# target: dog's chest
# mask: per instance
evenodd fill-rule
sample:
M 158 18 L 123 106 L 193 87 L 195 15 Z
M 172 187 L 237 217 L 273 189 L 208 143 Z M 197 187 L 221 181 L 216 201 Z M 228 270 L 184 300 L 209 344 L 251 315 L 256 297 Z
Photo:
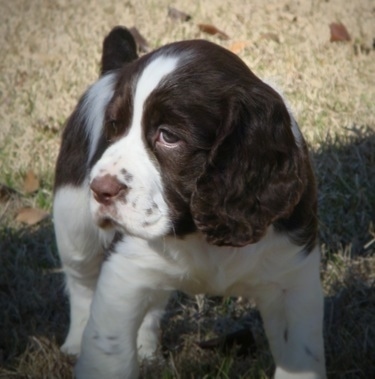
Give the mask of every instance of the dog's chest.
M 298 252 L 298 247 L 294 246 L 285 238 L 275 238 L 274 230 L 270 230 L 261 242 L 241 248 L 220 247 L 209 245 L 196 236 L 191 236 L 177 249 L 170 249 L 169 263 L 173 262 L 170 270 L 180 274 L 170 276 L 174 281 L 175 288 L 184 292 L 192 294 L 206 293 L 211 295 L 230 296 L 248 295 L 265 285 L 274 285 L 295 263 Z

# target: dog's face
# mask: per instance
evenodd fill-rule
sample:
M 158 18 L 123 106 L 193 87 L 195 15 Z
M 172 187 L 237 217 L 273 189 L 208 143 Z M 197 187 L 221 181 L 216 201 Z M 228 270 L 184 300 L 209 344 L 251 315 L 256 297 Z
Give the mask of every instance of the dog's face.
M 198 40 L 175 43 L 128 63 L 115 64 L 110 53 L 103 54 L 103 80 L 110 82 L 111 98 L 104 110 L 104 126 L 97 134 L 97 146 L 91 162 L 91 207 L 94 220 L 102 227 L 114 227 L 126 233 L 150 239 L 169 234 L 180 236 L 199 230 L 204 234 L 208 242 L 219 245 L 241 246 L 260 240 L 269 225 L 280 219 L 288 218 L 299 201 L 307 180 L 301 160 L 305 152 L 292 129 L 292 121 L 281 97 L 271 88 L 256 77 L 238 57 L 223 48 L 208 42 Z M 110 35 L 104 43 L 111 44 Z M 106 72 L 106 67 L 118 70 Z M 110 96 L 106 92 L 100 96 Z

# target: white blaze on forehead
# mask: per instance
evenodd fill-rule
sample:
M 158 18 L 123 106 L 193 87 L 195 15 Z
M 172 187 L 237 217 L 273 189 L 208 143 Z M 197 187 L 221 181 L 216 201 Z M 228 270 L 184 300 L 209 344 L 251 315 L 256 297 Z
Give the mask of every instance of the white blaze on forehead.
M 133 114 L 132 127 L 129 134 L 140 130 L 143 112 L 144 103 L 152 92 L 158 85 L 164 77 L 174 71 L 178 62 L 178 58 L 171 56 L 159 56 L 148 64 L 142 73 L 136 85 L 134 101 L 134 110 Z
M 107 106 L 114 93 L 114 84 L 117 77 L 116 73 L 111 73 L 102 77 L 94 84 L 88 90 L 84 99 L 81 112 L 81 117 L 86 121 L 85 126 L 86 132 L 89 138 L 89 162 L 94 154 L 100 137 L 102 133 L 104 119 L 105 109 Z
M 124 176 L 124 172 L 131 175 L 132 179 L 126 197 L 126 201 L 115 201 L 111 207 L 102 207 L 92 197 L 91 210 L 96 219 L 109 218 L 113 220 L 127 232 L 145 238 L 151 238 L 164 235 L 170 228 L 169 208 L 163 197 L 163 186 L 160 173 L 154 162 L 151 160 L 142 137 L 142 119 L 144 111 L 144 105 L 150 95 L 158 86 L 165 76 L 173 72 L 178 63 L 178 57 L 158 56 L 151 61 L 146 66 L 135 83 L 133 117 L 128 133 L 108 147 L 91 171 L 91 179 L 109 174 L 116 177 L 118 181 L 128 185 Z

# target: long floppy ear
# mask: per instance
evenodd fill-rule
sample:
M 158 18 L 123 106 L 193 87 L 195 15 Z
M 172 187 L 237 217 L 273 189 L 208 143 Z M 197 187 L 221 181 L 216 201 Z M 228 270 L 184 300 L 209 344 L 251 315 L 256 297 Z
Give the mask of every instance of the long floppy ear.
M 136 44 L 134 39 L 131 33 L 127 28 L 120 26 L 115 26 L 111 31 L 104 40 L 103 45 L 101 65 L 101 76 L 107 72 L 112 70 L 121 68 L 125 63 L 128 63 L 138 58 Z
M 279 219 L 288 218 L 299 201 L 307 181 L 302 165 L 302 150 L 297 144 L 291 128 L 291 118 L 281 97 L 270 87 L 261 82 L 248 91 L 238 94 L 229 108 L 228 118 L 220 130 L 203 174 L 198 178 L 191 202 L 191 209 L 194 221 L 198 229 L 203 232 L 208 242 L 216 245 L 241 246 L 257 242 L 265 233 L 269 225 Z

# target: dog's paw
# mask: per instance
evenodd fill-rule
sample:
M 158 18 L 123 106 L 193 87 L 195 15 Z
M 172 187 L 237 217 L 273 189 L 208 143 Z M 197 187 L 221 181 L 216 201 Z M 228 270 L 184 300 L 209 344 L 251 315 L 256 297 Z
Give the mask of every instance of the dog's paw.
M 153 358 L 157 350 L 159 340 L 150 338 L 151 339 L 147 340 L 143 339 L 142 341 L 138 341 L 138 357 L 141 362 L 144 359 L 148 359 Z
M 80 353 L 81 349 L 81 345 L 78 343 L 77 342 L 73 343 L 66 341 L 61 347 L 60 349 L 64 354 L 74 356 L 78 356 Z

